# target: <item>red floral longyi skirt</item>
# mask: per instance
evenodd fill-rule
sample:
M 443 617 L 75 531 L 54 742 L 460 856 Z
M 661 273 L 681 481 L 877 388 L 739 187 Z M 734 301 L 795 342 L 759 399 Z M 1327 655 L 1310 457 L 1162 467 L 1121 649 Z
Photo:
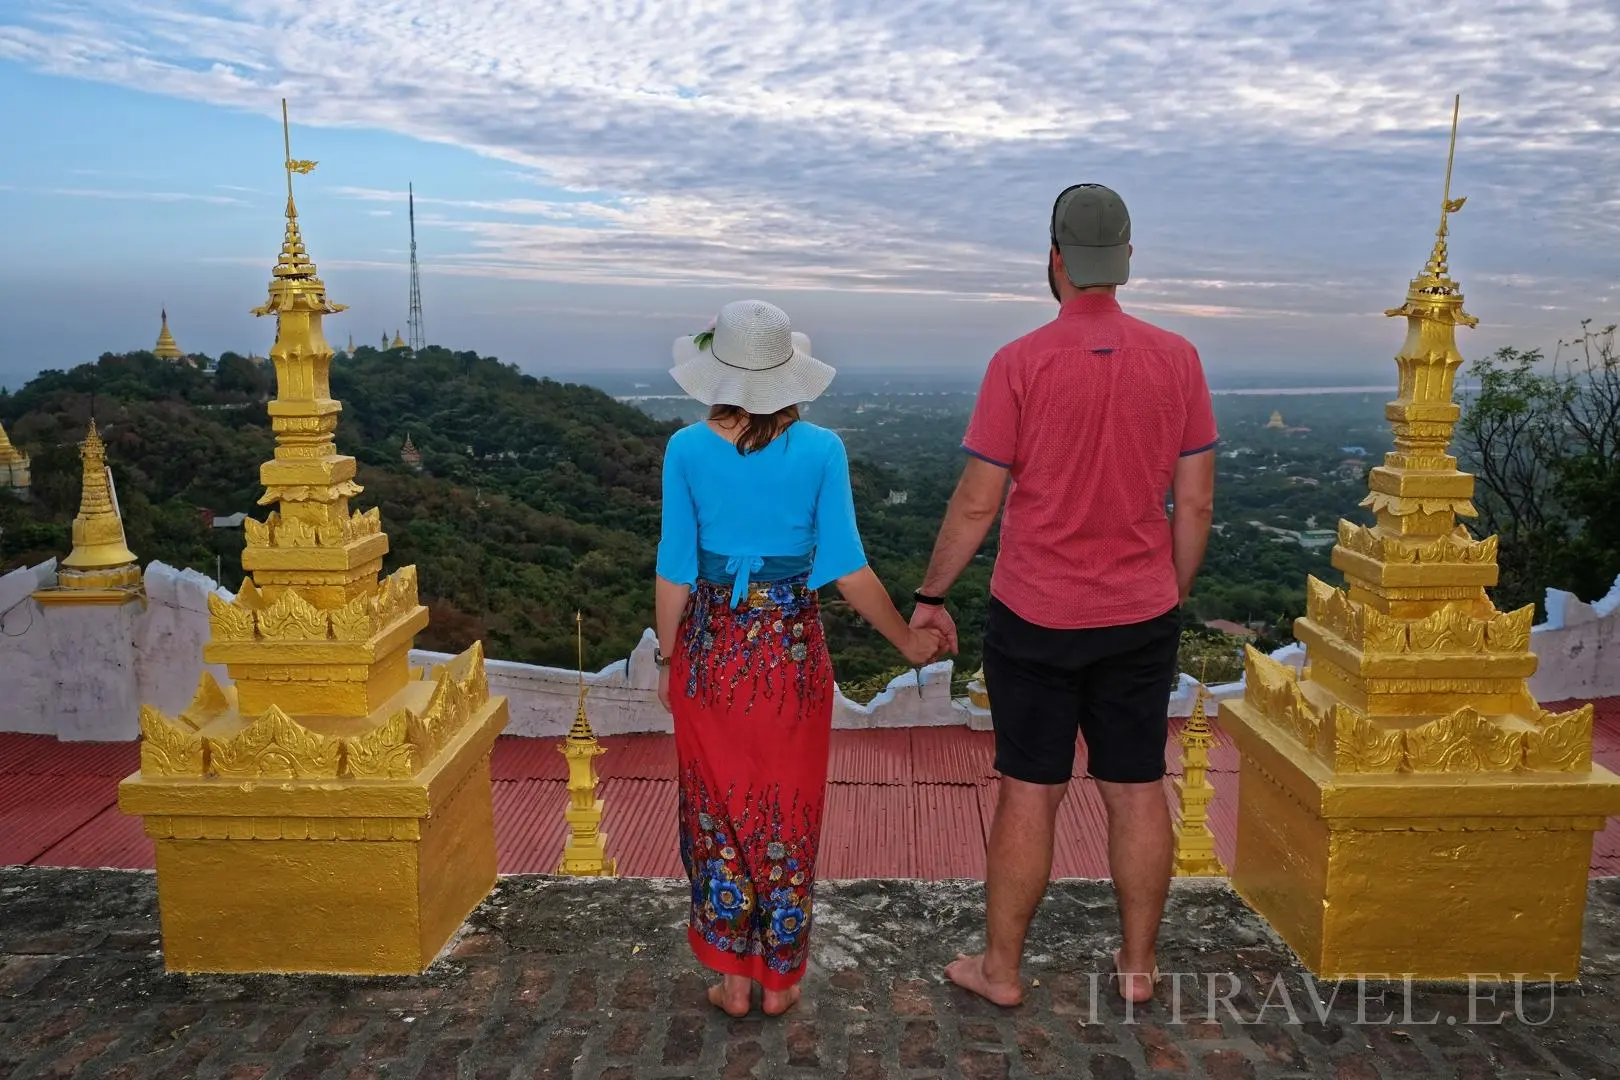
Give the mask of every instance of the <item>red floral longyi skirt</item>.
M 671 662 L 671 696 L 679 776 L 680 851 L 691 884 L 690 943 L 699 960 L 718 973 L 746 976 L 775 991 L 790 986 L 803 977 L 813 916 L 813 886 L 826 783 L 834 681 L 815 594 L 801 579 L 752 586 L 741 607 L 731 608 L 731 586 L 700 582 L 680 634 L 680 646 Z

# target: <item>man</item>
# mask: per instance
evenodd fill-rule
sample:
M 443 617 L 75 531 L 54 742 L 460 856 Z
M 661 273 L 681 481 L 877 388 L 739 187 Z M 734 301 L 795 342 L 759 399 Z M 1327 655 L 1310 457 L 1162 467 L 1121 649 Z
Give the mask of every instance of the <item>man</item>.
M 1110 862 L 1124 938 L 1115 960 L 1122 996 L 1147 1001 L 1157 980 L 1155 945 L 1172 869 L 1172 829 L 1163 785 L 1168 701 L 1176 671 L 1180 604 L 1187 598 L 1204 553 L 1213 511 L 1215 424 L 1201 361 L 1187 340 L 1123 313 L 1114 293 L 1129 278 L 1130 220 L 1122 198 L 1102 185 L 1084 184 L 1061 192 L 1051 217 L 1048 279 L 1061 308 L 1058 318 L 998 351 L 989 364 L 963 444 L 969 457 L 939 533 L 912 624 L 938 628 L 954 652 L 957 630 L 942 601 L 979 549 L 1006 495 L 984 644 L 986 687 L 992 702 L 1000 793 L 987 851 L 987 947 L 983 955 L 961 956 L 945 972 L 952 981 L 1002 1006 L 1017 1005 L 1023 996 L 1020 968 L 1025 934 L 1049 881 L 1056 814 L 1073 772 L 1077 732 L 1085 738 L 1089 768 L 1107 808 Z

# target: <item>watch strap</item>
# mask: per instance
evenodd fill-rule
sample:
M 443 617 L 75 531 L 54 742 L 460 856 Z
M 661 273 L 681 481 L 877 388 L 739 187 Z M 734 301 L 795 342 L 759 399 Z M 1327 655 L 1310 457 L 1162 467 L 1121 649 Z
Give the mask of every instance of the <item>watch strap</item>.
M 945 597 L 926 594 L 919 590 L 914 592 L 913 597 L 915 603 L 926 606 L 943 606 L 945 603 Z

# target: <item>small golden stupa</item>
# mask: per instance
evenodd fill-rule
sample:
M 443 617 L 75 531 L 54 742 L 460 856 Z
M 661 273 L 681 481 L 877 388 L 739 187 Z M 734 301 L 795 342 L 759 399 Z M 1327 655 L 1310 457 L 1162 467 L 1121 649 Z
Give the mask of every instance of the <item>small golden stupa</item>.
M 392 342 L 388 344 L 388 349 L 403 349 L 408 347 L 407 344 L 401 336 L 397 329 Z
M 1283 430 L 1287 426 L 1280 410 L 1274 409 L 1265 427 L 1269 429 Z
M 1193 710 L 1181 733 L 1182 759 L 1181 775 L 1174 783 L 1178 806 L 1177 820 L 1174 827 L 1174 872 L 1176 876 L 1220 876 L 1226 873 L 1216 855 L 1213 834 L 1208 824 L 1208 808 L 1216 794 L 1208 778 L 1209 752 L 1215 740 L 1205 707 L 1206 688 L 1201 683 L 1197 686 Z
M 0 424 L 0 488 L 5 488 L 18 498 L 28 499 L 31 488 L 31 458 L 12 444 L 5 431 L 4 426 Z
M 253 313 L 276 316 L 276 396 L 268 408 L 277 448 L 260 470 L 268 519 L 245 521 L 244 570 L 252 574 L 234 600 L 209 596 L 212 635 L 202 657 L 229 670 L 229 686 L 204 673 L 193 704 L 177 718 L 143 707 L 141 770 L 120 785 L 121 809 L 144 817 L 146 833 L 155 839 L 165 960 L 170 971 L 412 973 L 422 971 L 496 880 L 489 763 L 492 745 L 507 719 L 506 699 L 489 696 L 480 644 L 425 677 L 409 668 L 409 650 L 429 616 L 418 600 L 414 566 L 378 579 L 389 544 L 376 509 L 351 513 L 357 463 L 333 445 L 341 404 L 329 395 L 330 348 L 323 334 L 322 317 L 344 310 L 331 302 L 301 239 L 291 174 L 311 172 L 316 163 L 292 159 L 287 146 L 286 231 L 266 303 Z
M 568 826 L 568 835 L 558 871 L 560 875 L 582 877 L 607 877 L 616 875 L 616 860 L 606 855 L 607 835 L 600 829 L 605 805 L 599 796 L 595 759 L 606 751 L 599 743 L 590 726 L 585 707 L 587 689 L 584 681 L 582 615 L 576 612 L 576 630 L 579 653 L 579 696 L 576 717 L 567 737 L 558 748 L 567 760 L 569 803 L 565 816 Z
M 128 548 L 106 461 L 105 448 L 93 419 L 81 448 L 82 472 L 81 507 L 72 524 L 73 549 L 60 565 L 57 587 L 34 594 L 43 603 L 123 603 L 140 597 L 143 581 L 136 557 Z
M 413 442 L 410 433 L 407 432 L 401 451 L 401 459 L 404 464 L 413 469 L 420 471 L 422 467 L 422 458 L 420 452 Z
M 176 361 L 183 360 L 186 356 L 178 347 L 167 323 L 166 309 L 160 309 L 161 326 L 159 335 L 153 351 L 154 355 L 161 359 Z
M 1577 976 L 1592 837 L 1620 807 L 1620 779 L 1592 762 L 1592 706 L 1552 715 L 1535 702 L 1525 683 L 1538 664 L 1529 647 L 1534 607 L 1499 613 L 1485 591 L 1497 582 L 1497 538 L 1475 539 L 1455 519 L 1472 515 L 1473 480 L 1446 451 L 1461 410 L 1453 399 L 1454 376 L 1462 364 L 1455 327 L 1476 325 L 1447 269 L 1448 220 L 1465 202 L 1450 196 L 1451 158 L 1433 255 L 1391 315 L 1407 319 L 1407 337 L 1397 356 L 1399 396 L 1386 407 L 1396 447 L 1369 476 L 1371 528 L 1341 520 L 1331 563 L 1345 575 L 1345 589 L 1309 579 L 1306 616 L 1295 625 L 1309 661 L 1303 676 L 1249 648 L 1244 699 L 1223 704 L 1220 717 L 1242 754 L 1234 887 L 1320 977 L 1403 973 L 1425 980 L 1520 972 L 1538 980 Z

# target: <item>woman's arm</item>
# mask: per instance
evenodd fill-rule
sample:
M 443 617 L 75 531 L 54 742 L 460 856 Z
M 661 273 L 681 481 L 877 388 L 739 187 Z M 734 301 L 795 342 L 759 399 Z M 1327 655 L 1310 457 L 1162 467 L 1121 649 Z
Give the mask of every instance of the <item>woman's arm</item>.
M 900 651 L 916 667 L 930 662 L 944 650 L 943 636 L 933 628 L 912 628 L 895 606 L 885 587 L 870 566 L 863 566 L 860 570 L 835 580 L 840 592 L 858 614 Z
M 657 636 L 659 651 L 666 660 L 675 650 L 680 625 L 688 605 L 691 589 L 688 585 L 674 583 L 660 576 L 655 579 L 655 632 Z

